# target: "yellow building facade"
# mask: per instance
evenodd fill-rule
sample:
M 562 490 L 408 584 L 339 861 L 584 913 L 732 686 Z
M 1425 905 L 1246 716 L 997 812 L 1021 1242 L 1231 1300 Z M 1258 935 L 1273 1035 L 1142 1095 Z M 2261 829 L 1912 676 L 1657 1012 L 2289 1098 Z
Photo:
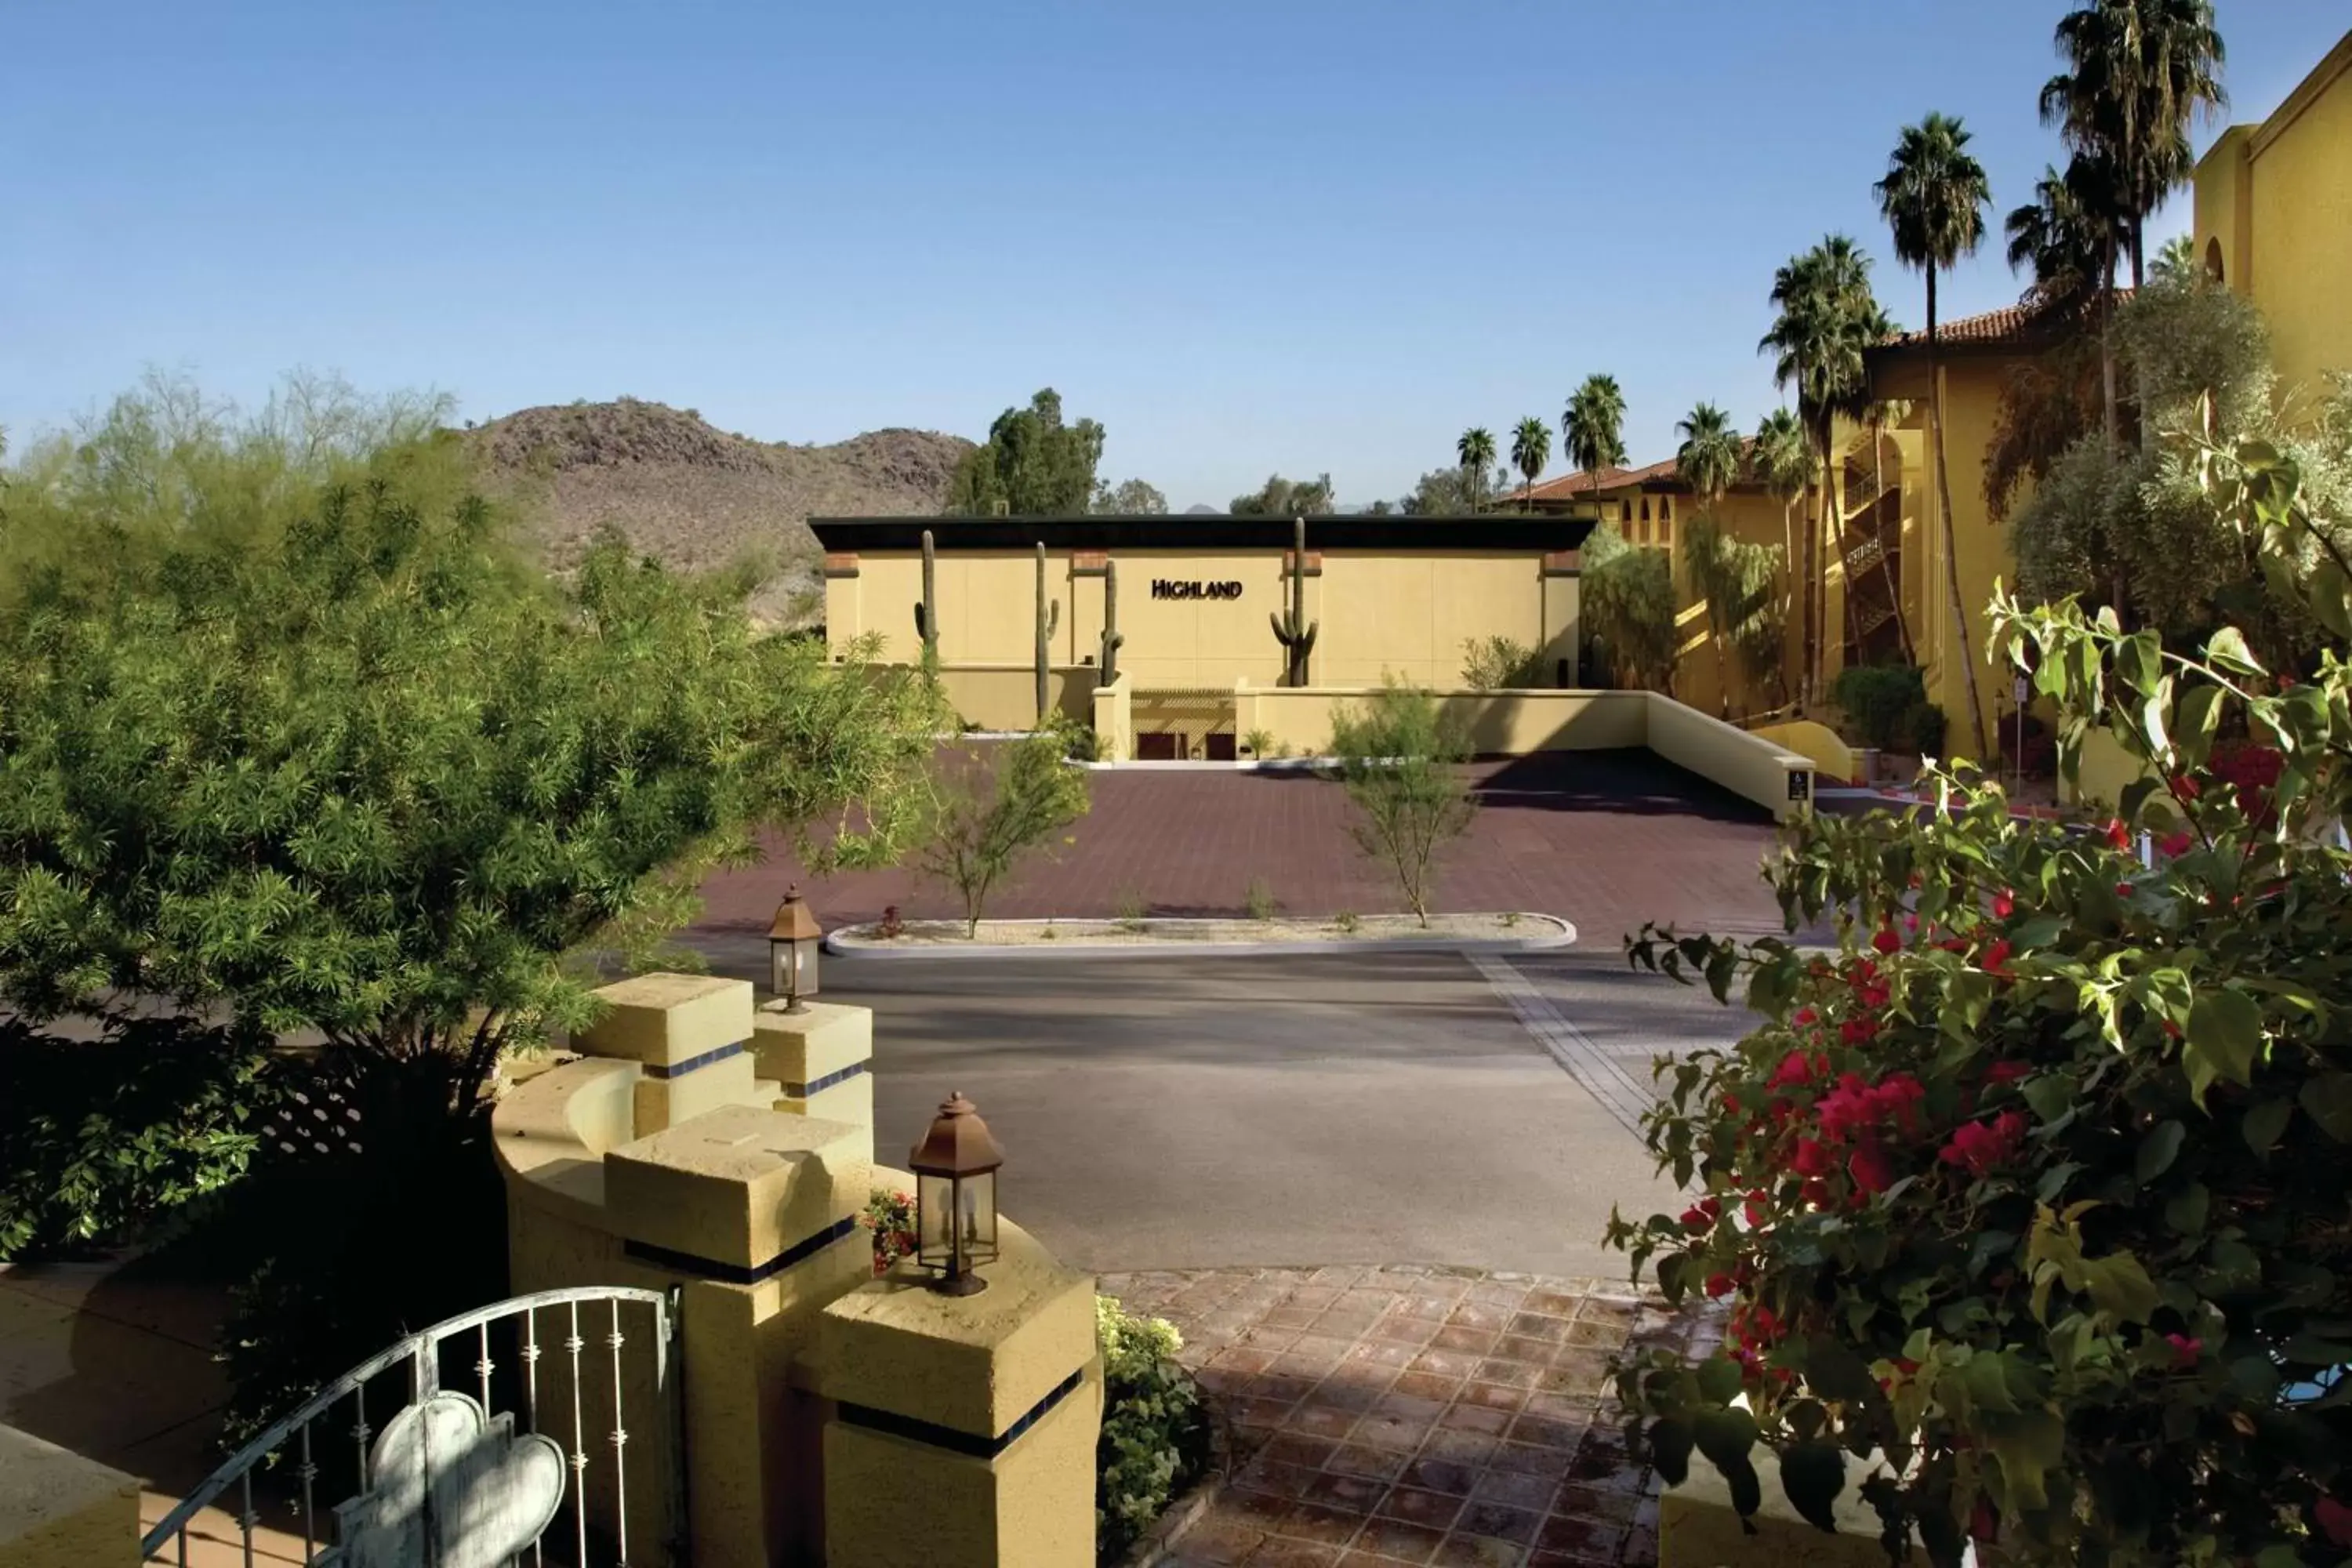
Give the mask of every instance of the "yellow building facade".
M 1268 618 L 1288 609 L 1294 520 L 1198 514 L 1164 517 L 987 518 L 819 518 L 810 523 L 824 550 L 826 639 L 837 653 L 867 636 L 880 638 L 882 663 L 913 663 L 922 655 L 915 607 L 923 601 L 923 536 L 930 535 L 938 660 L 979 722 L 1001 710 L 1034 719 L 1042 546 L 1050 705 L 1080 719 L 1100 672 L 1103 632 L 1113 615 L 1121 638 L 1115 667 L 1131 683 L 1139 732 L 1190 734 L 1189 754 L 1232 755 L 1234 689 L 1281 684 L 1288 656 Z M 1390 677 L 1439 690 L 1465 685 L 1465 644 L 1501 636 L 1533 652 L 1540 687 L 1577 686 L 1579 548 L 1593 524 L 1578 516 L 1483 514 L 1472 517 L 1325 516 L 1308 519 L 1302 577 L 1305 618 L 1317 628 L 1307 669 L 1316 686 L 1374 688 Z M 1199 711 L 1184 723 L 1153 725 L 1145 715 L 1190 704 Z

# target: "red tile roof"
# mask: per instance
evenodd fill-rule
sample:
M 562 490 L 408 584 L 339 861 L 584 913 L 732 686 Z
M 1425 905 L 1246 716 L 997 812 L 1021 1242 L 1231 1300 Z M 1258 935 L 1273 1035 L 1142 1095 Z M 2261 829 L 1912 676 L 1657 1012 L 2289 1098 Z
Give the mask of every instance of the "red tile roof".
M 1677 458 L 1669 458 L 1641 467 L 1611 467 L 1591 476 L 1580 471 L 1536 484 L 1531 490 L 1532 500 L 1559 500 L 1648 485 L 1681 485 Z M 1753 438 L 1742 437 L 1743 457 Z
M 2050 311 L 2039 306 L 2023 302 L 1938 323 L 1937 333 L 1939 343 L 1989 345 L 2028 342 L 2074 322 L 2069 313 Z M 1923 331 L 1898 333 L 1881 345 L 1884 349 L 1925 346 L 1927 334 Z M 2127 286 L 2115 290 L 2118 304 L 2130 297 L 2132 290 Z

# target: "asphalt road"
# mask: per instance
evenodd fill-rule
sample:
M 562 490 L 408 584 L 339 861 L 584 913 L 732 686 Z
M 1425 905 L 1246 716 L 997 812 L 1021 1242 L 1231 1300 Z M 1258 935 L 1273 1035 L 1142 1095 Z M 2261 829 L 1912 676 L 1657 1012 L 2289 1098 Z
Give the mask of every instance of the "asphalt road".
M 1612 1203 L 1642 1215 L 1676 1202 L 1628 1124 L 1649 1081 L 1648 1057 L 1737 1038 L 1738 1017 L 1665 981 L 1628 974 L 1613 952 L 1488 958 L 1362 953 L 1306 959 L 1173 957 L 919 961 L 827 959 L 824 994 L 875 1008 L 877 1155 L 900 1165 L 940 1099 L 959 1089 L 973 1099 L 1005 1148 L 1004 1211 L 1072 1263 L 1096 1270 L 1409 1262 L 1622 1278 L 1626 1260 L 1599 1244 Z M 717 968 L 764 983 L 761 945 L 725 936 L 706 941 Z

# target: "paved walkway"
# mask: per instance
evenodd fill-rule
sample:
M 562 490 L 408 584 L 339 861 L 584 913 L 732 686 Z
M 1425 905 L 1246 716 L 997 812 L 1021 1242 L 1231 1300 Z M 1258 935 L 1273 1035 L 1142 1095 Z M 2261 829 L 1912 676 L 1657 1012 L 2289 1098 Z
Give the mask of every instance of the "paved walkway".
M 1132 1310 L 1168 1317 L 1186 1336 L 1182 1358 L 1227 1414 L 1237 1442 L 1232 1482 L 1167 1547 L 1166 1568 L 1392 1568 L 1396 1564 L 1473 1564 L 1506 1568 L 1593 1568 L 1656 1563 L 1656 1480 L 1628 1456 L 1614 1404 L 1604 1393 L 1610 1357 L 1631 1343 L 1687 1345 L 1692 1327 L 1622 1283 L 1392 1266 L 1104 1275 L 1099 1287 Z
M 1729 932 L 1780 931 L 1779 907 L 1757 872 L 1775 829 L 1760 809 L 1643 751 L 1560 753 L 1475 766 L 1485 804 L 1468 836 L 1440 853 L 1437 903 L 1463 911 L 1516 910 L 1560 915 L 1577 923 L 1582 944 L 1610 949 L 1648 920 Z M 1252 879 L 1265 880 L 1282 913 L 1309 917 L 1401 910 L 1392 879 L 1360 853 L 1347 832 L 1352 811 L 1340 786 L 1307 776 L 1191 771 L 1095 773 L 1093 810 L 1071 830 L 1076 843 L 1023 866 L 988 905 L 992 916 L 1116 917 L 1128 895 L 1161 916 L 1241 914 Z M 780 853 L 763 866 L 717 876 L 707 886 L 702 931 L 764 934 L 786 883 L 797 878 L 821 920 L 830 926 L 874 919 L 893 903 L 909 919 L 958 914 L 953 893 L 904 868 L 811 879 Z

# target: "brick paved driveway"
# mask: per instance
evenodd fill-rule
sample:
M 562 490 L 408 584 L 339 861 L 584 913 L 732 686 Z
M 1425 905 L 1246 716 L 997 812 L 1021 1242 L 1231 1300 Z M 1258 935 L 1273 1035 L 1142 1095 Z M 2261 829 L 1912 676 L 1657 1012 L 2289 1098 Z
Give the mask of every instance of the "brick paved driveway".
M 1577 922 L 1582 945 L 1610 948 L 1648 919 L 1744 933 L 1780 930 L 1778 908 L 1756 871 L 1774 833 L 1762 810 L 1643 750 L 1559 753 L 1475 765 L 1484 807 L 1472 831 L 1440 860 L 1439 905 L 1457 910 L 1515 910 L 1557 914 Z M 1393 886 L 1349 838 L 1349 806 L 1340 787 L 1310 777 L 1218 771 L 1097 772 L 1092 809 L 1057 860 L 1032 862 L 991 903 L 990 913 L 1011 917 L 1111 917 L 1129 891 L 1160 915 L 1241 913 L 1251 879 L 1264 877 L 1286 914 L 1375 913 L 1402 908 Z M 895 902 L 909 919 L 958 913 L 951 892 L 900 869 L 803 879 L 803 890 L 828 925 L 869 920 Z M 764 932 L 784 884 L 800 874 L 788 856 L 775 855 L 766 866 L 712 879 L 702 931 Z

